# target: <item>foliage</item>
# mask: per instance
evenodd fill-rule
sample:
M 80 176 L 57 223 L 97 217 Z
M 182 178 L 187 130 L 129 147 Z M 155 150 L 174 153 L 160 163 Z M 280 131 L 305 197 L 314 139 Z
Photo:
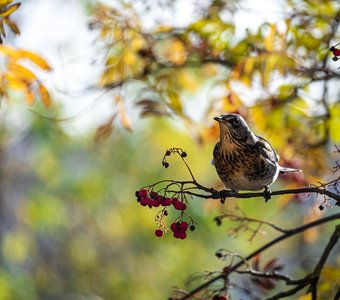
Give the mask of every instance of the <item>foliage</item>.
M 17 49 L 10 46 L 6 45 L 0 45 L 0 49 L 2 64 L 3 66 L 0 71 L 0 76 L 1 80 L 0 85 L 0 94 L 1 98 L 9 98 L 12 91 L 21 93 L 27 103 L 31 105 L 34 103 L 36 98 L 39 97 L 44 105 L 48 107 L 51 103 L 51 99 L 48 91 L 44 84 L 37 78 L 37 76 L 32 69 L 26 66 L 27 62 L 32 65 L 33 69 L 37 67 L 45 71 L 50 71 L 52 70 L 48 63 L 39 55 L 31 51 L 24 49 Z M 13 0 L 4 0 L 0 2 L 0 43 L 2 44 L 2 38 L 6 37 L 4 25 L 5 23 L 14 34 L 21 34 L 16 24 L 9 19 L 9 16 L 20 7 L 20 3 L 9 5 Z
M 311 287 L 313 297 L 333 298 L 338 286 L 338 251 L 323 252 L 330 243 L 329 236 L 339 236 L 330 220 L 339 219 L 328 215 L 335 202 L 339 194 L 338 181 L 330 171 L 339 172 L 338 148 L 333 152 L 333 145 L 340 142 L 340 117 L 338 53 L 340 10 L 338 1 L 285 0 L 281 20 L 255 26 L 240 34 L 237 27 L 237 13 L 242 10 L 242 0 L 235 4 L 230 1 L 214 0 L 195 4 L 195 17 L 188 25 L 181 27 L 160 22 L 149 28 L 145 26 L 141 7 L 134 2 L 118 1 L 112 6 L 97 2 L 93 8 L 90 26 L 98 35 L 98 42 L 104 45 L 102 71 L 97 88 L 113 96 L 113 110 L 94 135 L 95 145 L 78 137 L 72 139 L 65 134 L 57 122 L 35 116 L 20 137 L 11 137 L 15 130 L 8 123 L 1 127 L 1 183 L 0 206 L 1 216 L 0 299 L 98 298 L 111 299 L 159 299 L 168 296 L 170 286 L 183 286 L 186 276 L 191 274 L 184 289 L 175 288 L 175 296 L 191 296 L 187 292 L 213 279 L 211 289 L 199 289 L 197 296 L 222 300 L 226 298 L 261 299 L 282 292 L 292 279 L 278 273 L 284 267 L 286 273 L 302 280 L 301 290 Z M 276 198 L 266 204 L 262 200 L 246 198 L 263 197 L 263 193 L 238 194 L 219 191 L 222 186 L 209 162 L 219 134 L 217 124 L 212 124 L 212 117 L 227 112 L 239 113 L 250 123 L 255 133 L 267 137 L 280 155 L 282 165 L 304 169 L 303 174 L 283 177 L 273 187 Z M 35 52 L 0 44 L 2 61 L 0 92 L 5 99 L 14 99 L 21 95 L 30 106 L 37 98 L 54 113 L 51 94 L 39 75 L 52 70 L 48 62 Z M 187 149 L 194 176 L 184 185 L 185 165 L 169 169 L 166 180 L 158 163 L 163 149 L 175 145 Z M 0 2 L 0 35 L 5 38 L 4 24 L 15 34 L 19 34 L 19 28 L 9 17 L 20 5 L 8 0 Z M 278 238 L 277 230 L 285 236 L 283 246 L 278 245 L 259 257 L 255 252 Z M 163 3 L 163 9 L 175 8 L 181 1 L 156 1 L 145 1 L 145 11 Z M 132 191 L 142 186 L 146 187 L 146 197 L 138 194 L 139 207 L 133 199 Z M 155 221 L 159 227 L 153 236 L 155 212 L 147 206 L 162 208 Z M 149 183 L 160 182 L 166 185 L 157 190 L 157 200 Z M 208 200 L 200 201 L 197 190 L 205 192 L 202 198 L 225 199 L 223 203 Z M 170 219 L 169 227 L 176 239 L 169 239 L 163 233 L 168 230 L 166 218 Z M 162 192 L 181 199 L 170 203 Z M 117 120 L 131 134 L 116 129 Z M 167 154 L 162 165 L 168 166 Z M 326 262 L 318 259 L 330 255 Z M 300 300 L 308 297 L 299 292 Z

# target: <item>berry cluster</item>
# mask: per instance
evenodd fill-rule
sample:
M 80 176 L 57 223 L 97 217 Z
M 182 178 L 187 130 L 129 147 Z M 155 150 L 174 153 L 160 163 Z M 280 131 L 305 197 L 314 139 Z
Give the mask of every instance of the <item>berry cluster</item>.
M 149 193 L 146 189 L 142 189 L 136 192 L 137 201 L 143 206 L 156 207 L 162 206 L 164 207 L 173 205 L 173 207 L 177 210 L 182 211 L 186 210 L 187 206 L 186 204 L 175 197 L 171 198 L 166 198 L 156 192 L 153 192 L 153 191 Z
M 176 197 L 165 197 L 154 191 L 150 191 L 144 188 L 143 188 L 135 193 L 137 200 L 141 206 L 148 206 L 149 208 L 156 207 L 163 207 L 161 211 L 157 214 L 156 218 L 156 222 L 158 223 L 160 228 L 155 230 L 155 235 L 158 237 L 162 237 L 164 233 L 168 231 L 168 229 L 164 223 L 163 218 L 169 214 L 167 208 L 172 206 L 175 210 L 180 211 L 180 216 L 171 224 L 170 228 L 173 233 L 173 237 L 180 239 L 184 239 L 188 236 L 186 232 L 188 228 L 194 232 L 195 228 L 194 222 L 191 217 L 187 215 L 184 211 L 187 209 L 187 205 Z M 181 220 L 185 214 L 190 220 L 189 224 L 185 221 Z
M 330 50 L 333 54 L 334 55 L 332 59 L 333 61 L 337 61 L 339 58 L 340 60 L 339 56 L 340 58 L 340 49 L 336 48 L 340 43 L 336 44 L 336 45 L 331 47 Z
M 176 238 L 181 239 L 185 239 L 187 236 L 186 232 L 188 228 L 192 231 L 196 230 L 194 225 L 192 225 L 189 227 L 189 225 L 187 222 L 183 221 L 176 221 L 178 222 L 173 222 L 170 227 L 171 231 L 173 232 L 173 236 Z

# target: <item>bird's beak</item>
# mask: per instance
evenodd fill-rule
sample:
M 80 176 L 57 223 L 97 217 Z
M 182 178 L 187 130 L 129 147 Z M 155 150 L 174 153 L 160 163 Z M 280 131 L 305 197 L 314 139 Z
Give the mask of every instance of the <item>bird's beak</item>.
M 218 122 L 221 122 L 223 120 L 222 117 L 214 117 L 214 120 Z

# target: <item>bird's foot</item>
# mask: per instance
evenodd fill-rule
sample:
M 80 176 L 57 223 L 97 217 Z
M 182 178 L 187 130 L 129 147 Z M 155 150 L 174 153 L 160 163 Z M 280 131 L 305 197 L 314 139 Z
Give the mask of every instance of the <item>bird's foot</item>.
M 264 195 L 265 203 L 267 203 L 271 198 L 271 191 L 269 187 L 267 185 L 264 190 Z
M 233 197 L 233 194 L 237 194 L 238 192 L 238 191 L 230 189 L 231 190 L 224 190 L 220 191 L 220 195 L 219 196 L 221 203 L 222 204 L 224 204 L 227 197 Z

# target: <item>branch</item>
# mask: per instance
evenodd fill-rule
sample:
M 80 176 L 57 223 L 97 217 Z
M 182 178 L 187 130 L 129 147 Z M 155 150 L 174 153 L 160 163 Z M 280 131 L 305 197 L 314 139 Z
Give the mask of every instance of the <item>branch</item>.
M 266 193 L 264 192 L 256 192 L 238 193 L 233 191 L 225 190 L 219 191 L 212 189 L 207 188 L 200 185 L 198 186 L 195 182 L 194 184 L 199 188 L 209 193 L 210 194 L 203 195 L 198 193 L 187 191 L 187 194 L 201 198 L 210 199 L 224 199 L 228 197 L 241 198 L 247 198 L 264 197 L 265 199 Z M 271 191 L 271 196 L 283 195 L 292 194 L 302 194 L 306 193 L 309 194 L 314 193 L 318 194 L 325 195 L 333 199 L 337 202 L 337 205 L 340 205 L 340 195 L 332 192 L 322 187 L 304 187 L 302 188 Z
M 276 244 L 290 237 L 302 232 L 306 230 L 320 225 L 334 220 L 340 219 L 340 213 L 338 213 L 303 225 L 290 230 L 271 241 L 250 254 L 243 260 L 237 263 L 233 266 L 228 269 L 228 273 L 224 273 L 217 276 L 204 283 L 196 288 L 180 299 L 181 300 L 188 299 L 193 296 L 198 292 L 209 286 L 213 283 L 221 279 L 227 278 L 229 274 L 235 271 L 240 267 L 244 265 L 249 260 L 257 255 L 262 252 Z M 307 286 L 310 282 L 306 282 L 306 284 L 302 283 L 297 287 L 285 293 L 291 292 L 286 296 L 293 294 L 299 290 L 302 289 L 301 285 Z M 323 254 L 322 257 L 327 254 L 326 259 L 330 251 L 330 249 L 328 253 L 325 249 L 326 254 Z M 329 248 L 330 242 L 326 248 L 327 249 Z M 320 260 L 320 262 L 323 262 L 324 259 Z M 337 228 L 340 227 L 338 224 Z
M 340 225 L 339 223 L 334 231 L 319 261 L 311 275 L 312 280 L 310 290 L 312 294 L 312 300 L 316 300 L 317 298 L 317 285 L 320 278 L 320 275 L 323 267 L 331 251 L 337 242 L 340 236 Z

